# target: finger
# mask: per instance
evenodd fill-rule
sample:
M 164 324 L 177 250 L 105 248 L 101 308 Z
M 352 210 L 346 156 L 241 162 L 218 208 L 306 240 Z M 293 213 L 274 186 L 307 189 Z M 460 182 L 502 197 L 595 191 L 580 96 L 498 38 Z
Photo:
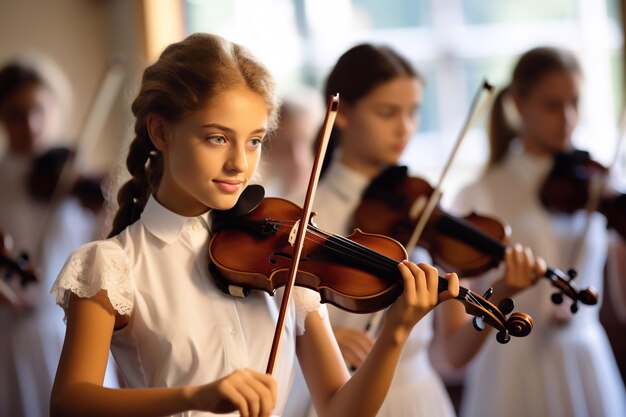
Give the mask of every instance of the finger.
M 529 246 L 524 249 L 525 260 L 524 267 L 525 272 L 529 275 L 533 275 L 533 279 L 534 277 L 534 270 L 535 258 L 532 250 Z
M 424 263 L 420 263 L 419 266 L 425 273 L 426 279 L 426 285 L 428 293 L 427 292 L 429 301 L 432 306 L 436 305 L 438 301 L 439 291 L 439 274 L 438 269 L 430 265 Z
M 249 380 L 249 384 L 257 394 L 258 400 L 257 404 L 258 408 L 256 411 L 258 413 L 254 415 L 254 409 L 252 409 L 251 414 L 253 416 L 264 416 L 268 414 L 274 407 L 274 403 L 275 403 L 271 389 L 271 388 L 266 385 L 262 377 L 266 376 L 262 374 L 258 374 L 255 372 Z
M 417 300 L 416 295 L 417 290 L 417 286 L 416 279 L 408 265 L 410 261 L 403 261 L 398 267 L 402 275 L 404 282 L 404 287 L 403 295 L 408 305 L 412 305 L 416 304 Z
M 547 271 L 547 265 L 544 259 L 540 257 L 535 258 L 535 273 L 537 277 L 544 277 Z
M 252 387 L 248 378 L 244 378 L 237 386 L 238 392 L 244 397 L 246 405 L 246 415 L 244 415 L 242 411 L 242 417 L 259 417 L 258 416 L 260 405 L 260 400 L 259 395 Z
M 445 293 L 445 300 L 450 299 L 457 298 L 459 294 L 460 288 L 460 284 L 458 276 L 456 273 L 447 273 L 445 276 L 448 281 L 448 289 Z
M 222 386 L 222 396 L 231 403 L 234 408 L 240 413 L 242 417 L 248 417 L 249 413 L 248 404 L 246 398 L 239 391 L 232 381 L 231 382 Z
M 260 381 L 268 388 L 275 403 L 277 396 L 277 384 L 275 378 L 271 375 L 258 372 L 254 371 L 257 378 Z

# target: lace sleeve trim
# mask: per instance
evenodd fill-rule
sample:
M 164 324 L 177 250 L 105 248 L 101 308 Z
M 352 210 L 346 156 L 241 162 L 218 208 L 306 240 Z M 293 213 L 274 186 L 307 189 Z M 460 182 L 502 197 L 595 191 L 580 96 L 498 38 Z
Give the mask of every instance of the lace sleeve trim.
M 320 297 L 318 293 L 309 289 L 301 287 L 293 287 L 293 298 L 296 308 L 296 335 L 301 337 L 305 332 L 305 322 L 306 318 L 310 313 L 315 312 L 323 319 L 328 317 L 328 311 L 326 305 L 320 303 Z
M 91 298 L 101 290 L 106 290 L 109 299 L 114 309 L 121 315 L 131 315 L 134 302 L 134 289 L 130 274 L 130 267 L 128 259 L 119 245 L 111 241 L 100 241 L 90 243 L 77 249 L 69 258 L 51 289 L 51 293 L 57 303 L 66 311 L 71 294 L 73 293 L 82 298 Z

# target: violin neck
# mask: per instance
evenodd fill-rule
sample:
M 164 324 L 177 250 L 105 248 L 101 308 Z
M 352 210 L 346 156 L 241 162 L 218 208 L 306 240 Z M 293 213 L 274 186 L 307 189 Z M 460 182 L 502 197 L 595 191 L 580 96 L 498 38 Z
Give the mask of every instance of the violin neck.
M 445 235 L 458 240 L 477 250 L 498 260 L 503 260 L 506 247 L 498 240 L 486 234 L 470 223 L 460 218 L 455 217 L 443 211 L 441 215 L 435 222 L 434 227 L 441 233 Z

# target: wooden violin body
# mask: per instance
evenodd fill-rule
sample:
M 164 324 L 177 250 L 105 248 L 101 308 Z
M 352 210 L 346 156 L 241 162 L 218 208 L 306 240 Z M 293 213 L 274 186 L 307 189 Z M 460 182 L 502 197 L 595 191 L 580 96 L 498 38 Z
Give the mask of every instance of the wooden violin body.
M 540 190 L 540 200 L 547 209 L 553 212 L 562 212 L 570 214 L 578 210 L 586 208 L 591 197 L 591 184 L 594 176 L 604 176 L 608 175 L 608 169 L 592 159 L 587 151 L 575 150 L 567 153 L 558 153 L 554 155 L 554 164 L 550 172 L 544 181 Z M 615 192 L 608 192 L 601 195 L 595 209 L 607 218 L 607 227 L 617 231 L 622 238 L 626 238 L 626 194 Z
M 437 207 L 430 217 L 418 244 L 428 250 L 436 264 L 440 265 L 448 270 L 456 271 L 464 278 L 476 276 L 496 266 L 503 260 L 510 234 L 510 227 L 495 219 L 473 213 L 463 218 L 454 216 Z M 420 211 L 420 199 L 425 200 L 433 191 L 426 181 L 418 178 L 408 177 L 406 167 L 390 167 L 374 180 L 363 194 L 361 202 L 355 212 L 355 226 L 366 232 L 388 235 L 405 244 L 416 224 Z M 561 303 L 565 295 L 573 301 L 571 308 L 572 312 L 578 311 L 578 302 L 589 305 L 597 304 L 598 293 L 592 288 L 579 290 L 573 281 L 576 274 L 572 269 L 567 275 L 556 268 L 549 267 L 545 276 L 559 292 L 553 295 L 552 300 L 556 303 Z
M 296 277 L 296 285 L 303 286 L 319 292 L 322 300 L 345 310 L 356 313 L 371 313 L 387 307 L 403 292 L 403 281 L 397 266 L 400 261 L 407 259 L 407 254 L 402 245 L 389 237 L 364 233 L 358 230 L 347 237 L 330 234 L 318 228 L 311 221 L 307 226 L 306 237 Z M 243 216 L 237 207 L 226 212 L 212 211 L 211 227 L 214 234 L 209 247 L 210 267 L 217 284 L 223 291 L 232 295 L 245 296 L 251 290 L 261 290 L 273 294 L 278 287 L 284 285 L 293 252 L 291 244 L 301 209 L 289 201 L 277 198 L 265 198 Z M 529 334 L 532 328 L 532 318 L 524 313 L 514 313 L 507 319 L 506 315 L 512 311 L 514 305 L 510 299 L 501 303 L 501 308 L 496 307 L 483 298 L 462 287 L 457 299 L 464 304 L 467 312 L 475 317 L 475 327 L 481 329 L 487 324 L 499 330 L 498 339 L 501 343 L 507 343 L 511 335 L 520 337 Z M 447 280 L 439 277 L 439 292 L 447 290 Z M 245 190 L 239 201 L 246 199 Z

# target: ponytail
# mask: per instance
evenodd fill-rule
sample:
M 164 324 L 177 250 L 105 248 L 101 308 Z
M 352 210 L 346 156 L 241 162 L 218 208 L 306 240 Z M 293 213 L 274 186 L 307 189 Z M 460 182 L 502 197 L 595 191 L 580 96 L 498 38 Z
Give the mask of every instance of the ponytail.
M 498 93 L 493 104 L 489 120 L 488 129 L 489 145 L 490 151 L 487 165 L 487 169 L 493 168 L 496 165 L 504 158 L 512 141 L 518 134 L 517 130 L 513 127 L 507 117 L 505 105 L 505 101 L 508 99 L 508 95 L 510 91 L 510 86 L 507 86 Z

